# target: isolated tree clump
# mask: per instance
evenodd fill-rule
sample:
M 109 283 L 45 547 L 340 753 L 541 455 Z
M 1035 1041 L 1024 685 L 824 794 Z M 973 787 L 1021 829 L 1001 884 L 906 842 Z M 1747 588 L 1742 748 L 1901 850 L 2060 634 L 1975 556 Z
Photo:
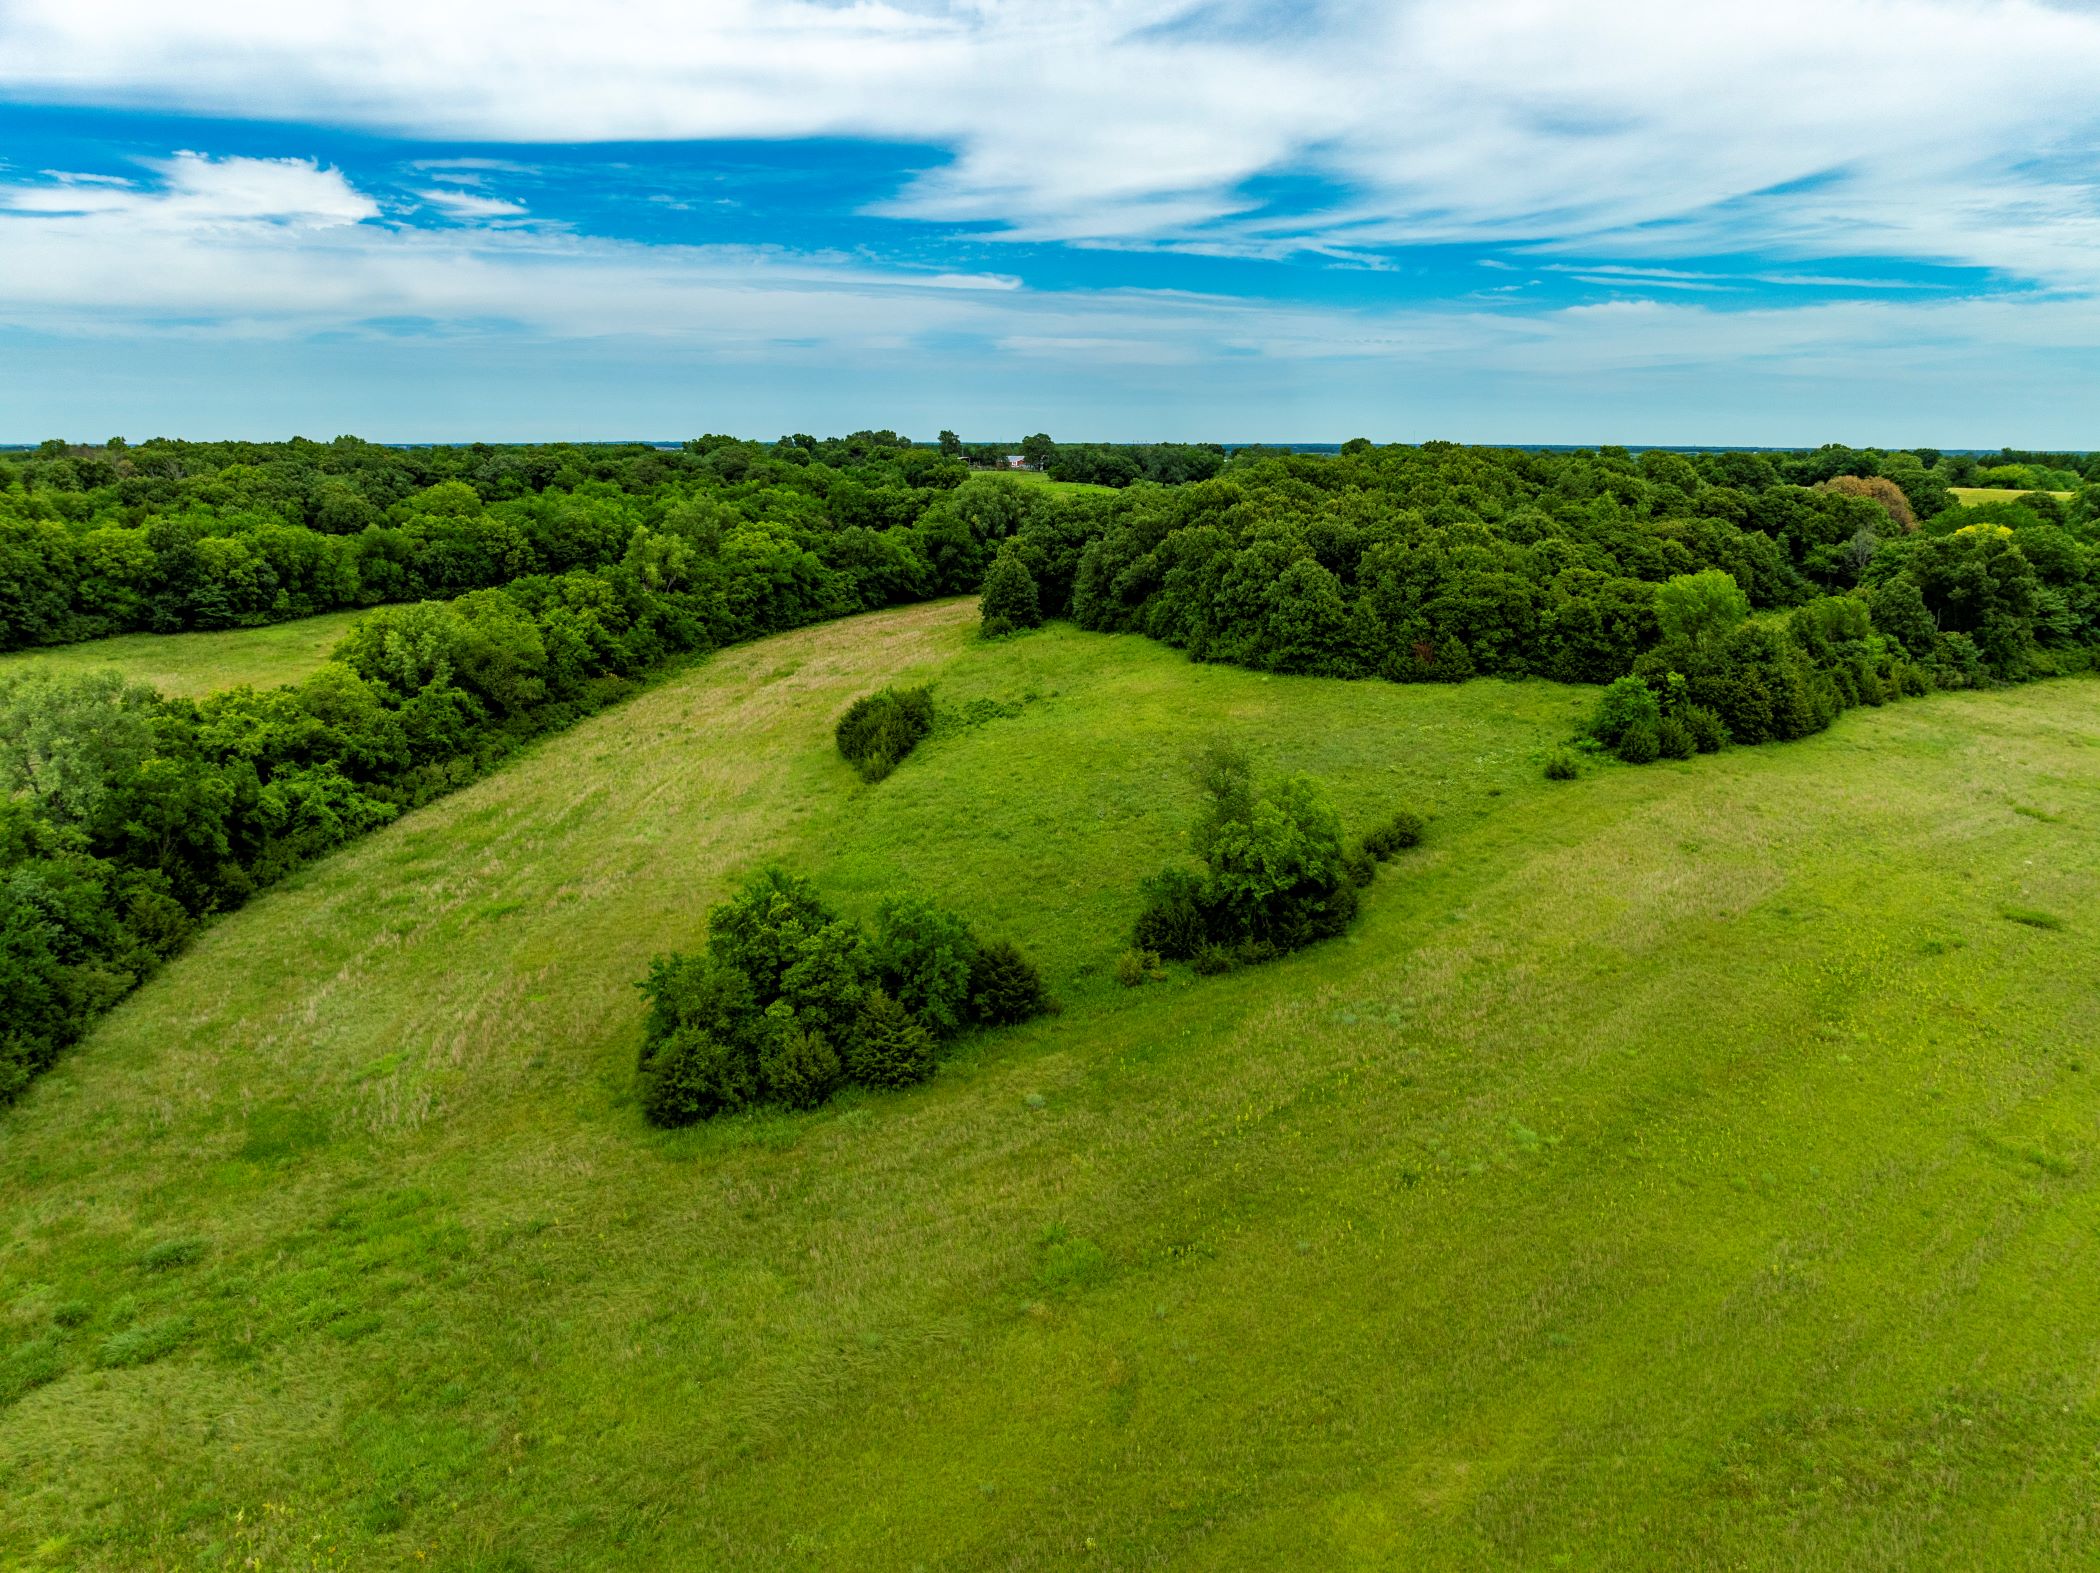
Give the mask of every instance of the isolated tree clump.
M 972 1023 L 1009 1026 L 1051 1006 L 1033 966 L 1008 941 L 980 944 L 960 918 L 920 899 L 900 896 L 882 904 L 872 934 L 828 910 L 809 881 L 771 867 L 758 873 L 709 913 L 705 951 L 656 957 L 639 986 L 650 1006 L 638 1063 L 640 1103 L 653 1124 L 675 1127 L 764 1103 L 795 1109 L 815 1107 L 845 1084 L 891 1089 L 922 1081 L 934 1071 L 939 1043 Z
M 990 638 L 1040 626 L 1043 620 L 1038 583 L 1015 545 L 1010 541 L 1001 547 L 985 577 L 980 604 L 983 636 Z
M 1916 530 L 1918 522 L 1910 500 L 1903 489 L 1892 479 L 1882 476 L 1865 477 L 1850 475 L 1840 475 L 1821 483 L 1816 489 L 1865 498 L 1881 507 L 1897 527 L 1906 532 Z
M 886 778 L 932 729 L 934 710 L 930 686 L 911 688 L 886 688 L 856 700 L 836 725 L 835 736 L 840 753 L 858 772 L 870 784 Z
M 1232 964 L 1266 959 L 1342 933 L 1357 913 L 1359 886 L 1369 881 L 1378 860 L 1420 839 L 1419 817 L 1402 813 L 1355 849 L 1345 846 L 1339 817 L 1318 783 L 1300 775 L 1257 783 L 1246 754 L 1231 745 L 1215 745 L 1202 758 L 1196 772 L 1206 798 L 1190 839 L 1202 869 L 1173 864 L 1144 883 L 1144 906 L 1133 929 L 1133 953 L 1203 962 L 1200 971 L 1213 972 Z

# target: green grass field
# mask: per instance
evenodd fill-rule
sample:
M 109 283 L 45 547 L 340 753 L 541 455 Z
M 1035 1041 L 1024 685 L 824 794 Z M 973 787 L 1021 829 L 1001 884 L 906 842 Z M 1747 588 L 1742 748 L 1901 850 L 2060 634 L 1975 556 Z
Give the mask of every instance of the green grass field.
M 1002 471 L 981 472 L 1000 475 L 1034 486 L 1039 486 L 1055 493 L 1072 494 L 1112 493 L 1116 488 L 1089 483 L 1058 481 L 1039 471 Z
M 296 682 L 321 666 L 362 612 L 346 611 L 260 627 L 171 635 L 133 634 L 63 646 L 22 650 L 0 655 L 0 675 L 38 669 L 68 674 L 111 667 L 166 694 L 194 697 L 244 684 L 267 686 Z
M 859 618 L 727 651 L 331 858 L 216 925 L 0 1119 L 0 1561 L 32 1568 L 1788 1568 L 2088 1566 L 2100 1552 L 2100 1147 L 2095 1078 L 2100 713 L 2089 682 L 2065 681 L 1852 713 L 1812 741 L 1546 783 L 1538 768 L 1595 694 L 1541 683 L 1405 687 L 1266 677 L 1064 627 L 985 647 L 966 603 Z M 1035 953 L 1067 1008 L 1022 1030 L 967 1039 L 929 1087 L 664 1134 L 642 1123 L 630 1087 L 646 958 L 699 940 L 708 903 L 765 858 L 803 869 L 851 912 L 908 883 Z M 1351 937 L 1258 969 L 1121 990 L 1107 976 L 1138 897 L 1193 807 L 1184 758 L 1225 729 L 1270 763 L 1323 776 L 1354 825 L 1407 803 L 1434 813 L 1426 846 L 1386 867 Z M 830 723 L 854 696 L 897 677 L 932 680 L 949 715 L 982 698 L 1008 713 L 940 729 L 886 783 L 863 787 L 831 747 Z
M 1949 487 L 1950 491 L 1963 506 L 1975 506 L 1987 503 L 2013 501 L 2028 494 L 2025 490 L 2014 488 L 1986 487 Z M 2056 491 L 2049 494 L 2063 502 L 2069 502 L 2076 494 L 2070 491 Z

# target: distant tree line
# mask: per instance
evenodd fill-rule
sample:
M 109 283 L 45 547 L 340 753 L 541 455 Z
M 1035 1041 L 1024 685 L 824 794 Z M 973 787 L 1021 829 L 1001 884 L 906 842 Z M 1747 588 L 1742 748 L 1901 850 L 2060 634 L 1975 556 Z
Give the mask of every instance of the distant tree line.
M 434 598 L 623 561 L 638 530 L 705 540 L 759 522 L 772 531 L 868 542 L 896 527 L 916 524 L 934 500 L 969 478 L 968 465 L 882 431 L 822 442 L 798 435 L 769 445 L 710 436 L 669 451 L 638 445 L 390 449 L 353 440 L 272 444 L 154 442 L 83 450 L 55 442 L 20 460 L 0 459 L 0 649 L 69 642 L 123 632 L 233 628 L 382 603 Z M 887 571 L 877 549 L 864 571 Z

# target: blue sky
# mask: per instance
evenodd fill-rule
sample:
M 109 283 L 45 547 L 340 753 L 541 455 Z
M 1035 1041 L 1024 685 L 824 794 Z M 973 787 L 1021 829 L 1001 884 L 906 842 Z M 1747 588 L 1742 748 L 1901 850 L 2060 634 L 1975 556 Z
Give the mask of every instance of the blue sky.
M 1984 0 L 1789 0 L 1701 9 L 1636 0 L 1241 4 L 1231 0 L 800 4 L 407 5 L 303 9 L 206 2 L 178 13 L 130 0 L 0 0 L 0 439 L 360 433 L 382 439 L 763 435 L 878 425 L 988 437 L 1465 440 L 2088 446 L 2100 374 L 2100 9 Z

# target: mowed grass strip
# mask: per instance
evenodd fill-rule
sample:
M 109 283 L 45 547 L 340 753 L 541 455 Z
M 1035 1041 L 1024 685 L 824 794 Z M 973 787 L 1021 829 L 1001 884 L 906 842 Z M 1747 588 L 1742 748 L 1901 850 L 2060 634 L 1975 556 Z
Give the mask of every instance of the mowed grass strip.
M 954 602 L 808 630 L 727 652 L 304 873 L 211 930 L 0 1123 L 0 1500 L 0 1555 L 76 1568 L 281 1563 L 485 1567 L 1602 1566 L 2070 1565 L 2089 1559 L 2099 1426 L 2088 1379 L 2099 1339 L 2090 925 L 2038 928 L 2003 914 L 2088 912 L 2099 880 L 2092 687 L 2071 681 L 1854 713 L 1813 741 L 1547 784 L 1539 766 L 1594 695 L 1544 684 L 1413 688 L 1262 677 L 1064 628 L 984 647 Z M 930 1087 L 668 1134 L 641 1124 L 629 1085 L 646 956 L 699 939 L 707 903 L 766 857 L 801 867 L 855 912 L 901 882 L 959 906 L 1043 959 L 1064 1014 L 966 1043 Z M 1226 978 L 1119 989 L 1107 977 L 1147 873 L 1186 826 L 1186 755 L 1218 730 L 1245 736 L 1265 765 L 1321 774 L 1358 827 L 1405 802 L 1433 812 L 1429 842 L 1387 867 L 1350 939 Z M 934 681 L 948 720 L 887 782 L 865 788 L 832 749 L 829 726 L 853 696 L 891 680 Z
M 297 683 L 323 665 L 363 611 L 352 610 L 252 628 L 173 634 L 130 634 L 69 645 L 33 648 L 0 654 L 0 676 L 36 670 L 65 674 L 115 668 L 130 680 L 145 683 L 170 696 L 197 697 L 246 684 L 261 688 Z

